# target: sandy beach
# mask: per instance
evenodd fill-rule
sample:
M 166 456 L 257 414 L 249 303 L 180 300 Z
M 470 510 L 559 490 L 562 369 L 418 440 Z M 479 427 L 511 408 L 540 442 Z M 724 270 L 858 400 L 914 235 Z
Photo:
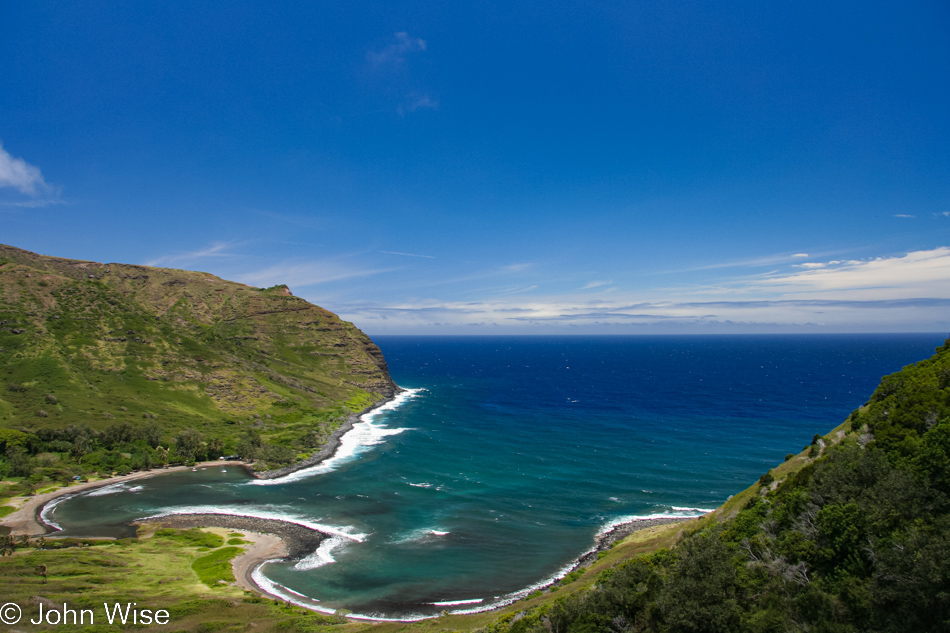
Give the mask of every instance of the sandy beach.
M 287 547 L 283 540 L 276 535 L 256 532 L 244 532 L 244 539 L 252 542 L 251 546 L 246 548 L 242 554 L 233 559 L 232 564 L 233 572 L 237 583 L 246 590 L 254 592 L 262 592 L 262 589 L 255 584 L 252 578 L 253 571 L 265 561 L 284 558 L 289 555 Z
M 174 466 L 166 468 L 135 472 L 130 474 L 69 485 L 49 492 L 28 497 L 16 497 L 11 500 L 14 504 L 23 503 L 18 509 L 0 520 L 0 525 L 11 528 L 11 535 L 49 536 L 56 531 L 41 522 L 38 517 L 40 510 L 50 501 L 64 495 L 70 495 L 109 485 L 144 479 L 173 472 L 193 469 L 188 466 Z M 224 463 L 234 466 L 249 467 L 251 463 L 240 461 L 208 461 L 196 464 L 193 468 L 210 467 L 219 467 Z

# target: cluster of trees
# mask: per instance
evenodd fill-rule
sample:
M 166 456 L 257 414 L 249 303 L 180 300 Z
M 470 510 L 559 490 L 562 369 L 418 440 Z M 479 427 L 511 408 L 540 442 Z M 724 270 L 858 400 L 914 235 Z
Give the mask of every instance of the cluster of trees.
M 507 616 L 490 627 L 493 633 L 622 633 L 638 631 L 701 632 L 869 631 L 892 632 L 950 631 L 950 339 L 933 357 L 886 378 L 867 404 L 850 416 L 852 434 L 770 492 L 766 487 L 733 518 L 685 537 L 677 547 L 637 558 L 603 572 L 594 585 L 516 618 Z
M 34 484 L 46 480 L 63 482 L 95 472 L 102 474 L 126 474 L 132 471 L 160 467 L 171 464 L 187 464 L 233 454 L 252 460 L 262 460 L 275 465 L 291 463 L 298 455 L 293 448 L 266 443 L 255 428 L 245 431 L 236 445 L 216 437 L 206 437 L 192 429 L 182 430 L 163 445 L 163 431 L 157 423 L 135 425 L 125 422 L 119 422 L 97 432 L 86 425 L 71 425 L 64 429 L 42 429 L 32 432 L 0 428 L 0 477 L 20 478 Z

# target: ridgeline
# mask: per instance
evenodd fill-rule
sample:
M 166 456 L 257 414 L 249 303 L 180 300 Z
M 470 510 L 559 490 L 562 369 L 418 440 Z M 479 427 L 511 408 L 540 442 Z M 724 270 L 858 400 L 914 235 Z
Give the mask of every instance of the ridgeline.
M 261 467 L 283 466 L 314 453 L 350 415 L 393 395 L 396 389 L 379 348 L 359 329 L 326 310 L 293 296 L 285 285 L 261 289 L 221 279 L 206 273 L 122 264 L 106 264 L 49 257 L 0 244 L 0 452 L 8 475 L 60 480 L 92 471 L 123 473 L 135 469 L 235 454 L 260 461 Z

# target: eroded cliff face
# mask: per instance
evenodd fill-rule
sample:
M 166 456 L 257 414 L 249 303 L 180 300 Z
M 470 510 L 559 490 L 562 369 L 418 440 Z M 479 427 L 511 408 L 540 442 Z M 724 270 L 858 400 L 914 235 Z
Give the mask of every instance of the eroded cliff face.
M 160 419 L 166 432 L 184 428 L 208 429 L 248 426 L 287 442 L 286 434 L 307 422 L 326 422 L 325 434 L 346 414 L 393 395 L 396 389 L 379 348 L 359 329 L 330 312 L 293 295 L 285 285 L 263 290 L 198 272 L 122 264 L 106 264 L 44 256 L 0 244 L 0 351 L 5 361 L 0 369 L 0 426 L 31 429 L 83 422 L 99 428 L 121 419 L 138 422 Z

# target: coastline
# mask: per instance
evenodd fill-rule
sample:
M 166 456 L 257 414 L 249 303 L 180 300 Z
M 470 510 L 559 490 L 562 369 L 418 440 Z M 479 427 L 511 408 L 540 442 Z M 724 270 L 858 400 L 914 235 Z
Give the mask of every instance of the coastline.
M 396 396 L 406 390 L 397 386 L 393 395 L 375 402 L 361 411 L 352 413 L 348 417 L 346 422 L 333 432 L 325 445 L 307 459 L 280 469 L 257 472 L 253 471 L 253 463 L 241 460 L 223 462 L 219 460 L 201 462 L 192 467 L 182 465 L 136 472 L 77 484 L 70 484 L 52 491 L 27 498 L 26 502 L 16 510 L 0 520 L 0 526 L 10 528 L 10 535 L 48 536 L 58 531 L 41 520 L 40 514 L 47 503 L 62 496 L 75 494 L 104 486 L 147 478 L 167 473 L 182 471 L 194 468 L 218 466 L 224 463 L 242 467 L 252 477 L 258 479 L 275 479 L 313 466 L 333 456 L 339 448 L 342 437 L 353 428 L 362 416 L 394 400 Z
M 314 552 L 323 540 L 333 536 L 305 526 L 283 520 L 231 515 L 203 514 L 181 514 L 135 520 L 128 525 L 158 524 L 164 527 L 184 528 L 199 527 L 215 527 L 243 530 L 254 544 L 231 562 L 237 583 L 245 589 L 283 600 L 285 596 L 277 595 L 260 586 L 253 578 L 254 572 L 266 562 L 287 558 L 295 559 L 302 558 Z M 7 527 L 12 536 L 27 535 L 31 537 L 52 536 L 59 530 L 43 521 L 41 515 L 47 504 L 56 499 L 81 493 L 103 487 L 196 468 L 219 466 L 223 463 L 241 467 L 254 479 L 275 479 L 314 466 L 335 455 L 343 438 L 363 416 L 389 403 L 406 390 L 397 386 L 393 395 L 379 400 L 360 411 L 351 413 L 343 424 L 331 434 L 324 446 L 305 460 L 280 469 L 255 472 L 251 461 L 208 461 L 189 466 L 180 465 L 139 472 L 65 486 L 27 499 L 23 505 L 0 521 L 0 527 Z
M 692 518 L 680 517 L 635 519 L 615 525 L 607 531 L 599 534 L 595 537 L 595 545 L 592 549 L 578 557 L 576 566 L 583 566 L 596 561 L 600 552 L 608 550 L 617 542 L 636 532 L 656 526 L 680 523 L 690 520 Z
M 134 472 L 129 474 L 75 484 L 71 484 L 46 493 L 28 497 L 24 505 L 0 520 L 0 526 L 9 527 L 11 535 L 28 535 L 32 537 L 48 536 L 58 531 L 41 520 L 40 514 L 45 506 L 51 501 L 60 497 L 79 493 L 106 486 L 158 476 L 168 473 L 177 472 L 204 467 L 217 467 L 223 464 L 240 466 L 249 470 L 250 463 L 242 461 L 224 461 L 216 460 L 198 463 L 193 466 L 172 466 L 165 468 Z
M 199 513 L 168 515 L 144 518 L 129 522 L 130 526 L 151 525 L 180 529 L 213 527 L 242 531 L 251 544 L 231 562 L 236 583 L 246 590 L 309 609 L 315 608 L 282 592 L 280 586 L 269 588 L 266 582 L 258 582 L 255 577 L 266 563 L 281 560 L 299 560 L 315 552 L 323 541 L 336 535 L 290 521 L 241 515 Z M 0 525 L 10 527 L 13 535 L 49 536 L 58 531 L 40 518 L 44 507 L 55 499 L 103 487 L 189 469 L 191 466 L 174 466 L 67 486 L 29 499 L 23 506 L 0 521 Z M 597 561 L 599 553 L 609 549 L 612 544 L 638 531 L 661 525 L 680 523 L 689 519 L 681 516 L 665 518 L 632 518 L 595 535 L 593 546 L 555 574 L 526 589 L 509 594 L 507 599 L 475 609 L 461 609 L 450 613 L 464 614 L 499 610 L 523 598 L 528 593 L 549 588 L 575 569 Z M 346 420 L 330 437 L 324 447 L 305 460 L 280 469 L 258 472 L 253 471 L 251 462 L 229 461 L 224 463 L 242 467 L 255 479 L 276 479 L 319 464 L 335 455 L 341 445 L 342 439 L 363 416 L 395 400 L 397 396 L 407 390 L 398 387 L 392 397 L 382 399 L 358 412 L 351 413 Z M 195 467 L 221 466 L 221 460 L 198 463 Z M 358 620 L 387 621 L 386 617 L 359 616 Z
M 398 395 L 406 390 L 397 386 L 392 396 L 377 401 L 360 411 L 349 414 L 346 421 L 332 433 L 323 447 L 304 460 L 279 469 L 258 472 L 248 469 L 251 476 L 260 479 L 266 480 L 279 478 L 316 465 L 333 456 L 340 447 L 342 437 L 352 429 L 362 416 L 393 401 Z
M 178 514 L 141 519 L 131 522 L 131 526 L 154 525 L 165 528 L 186 529 L 198 527 L 215 527 L 269 535 L 277 539 L 283 544 L 285 553 L 279 558 L 287 557 L 294 559 L 301 558 L 314 552 L 323 540 L 332 536 L 302 525 L 276 519 L 267 519 L 237 515 L 209 514 Z

